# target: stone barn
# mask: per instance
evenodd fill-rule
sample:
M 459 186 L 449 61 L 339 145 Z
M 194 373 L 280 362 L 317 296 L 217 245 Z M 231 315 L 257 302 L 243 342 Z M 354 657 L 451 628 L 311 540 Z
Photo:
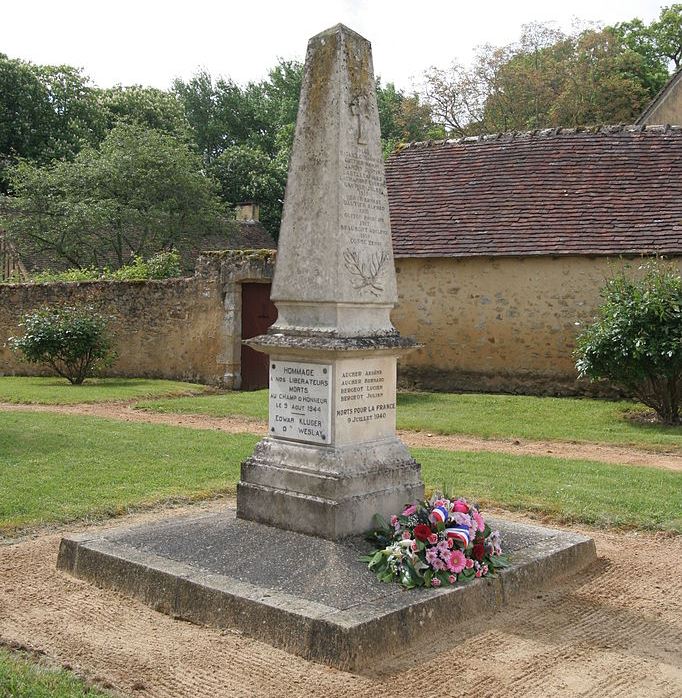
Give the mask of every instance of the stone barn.
M 682 67 L 669 80 L 644 111 L 637 121 L 637 125 L 650 124 L 669 124 L 678 125 L 682 124 Z
M 410 144 L 392 155 L 387 163 L 387 180 L 400 303 L 391 316 L 401 334 L 415 336 L 424 347 L 404 358 L 399 371 L 403 384 L 438 390 L 502 391 L 536 394 L 574 394 L 589 389 L 577 380 L 572 353 L 578 328 L 593 317 L 604 280 L 625 264 L 639 266 L 642 255 L 667 255 L 679 264 L 682 259 L 682 128 L 639 126 L 585 130 L 561 129 Z

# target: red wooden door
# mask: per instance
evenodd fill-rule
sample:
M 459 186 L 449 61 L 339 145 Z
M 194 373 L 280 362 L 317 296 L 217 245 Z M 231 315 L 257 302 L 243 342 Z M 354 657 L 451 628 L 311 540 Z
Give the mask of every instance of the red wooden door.
M 270 299 L 271 283 L 243 283 L 242 288 L 242 339 L 248 339 L 265 333 L 277 318 L 277 311 Z M 269 375 L 268 355 L 256 351 L 242 344 L 241 355 L 241 389 L 246 390 L 253 390 L 268 387 Z

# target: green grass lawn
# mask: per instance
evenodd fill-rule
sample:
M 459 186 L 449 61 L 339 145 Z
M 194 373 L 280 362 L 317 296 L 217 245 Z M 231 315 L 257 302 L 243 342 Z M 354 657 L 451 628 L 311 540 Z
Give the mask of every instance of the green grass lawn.
M 31 525 L 119 514 L 130 506 L 144 506 L 174 498 L 200 498 L 224 491 L 234 492 L 240 461 L 252 451 L 258 437 L 247 435 L 230 435 L 216 432 L 57 414 L 17 412 L 0 414 L 0 532 Z
M 154 399 L 139 401 L 135 408 L 163 413 L 184 414 L 196 414 L 216 417 L 235 416 L 264 420 L 268 420 L 268 390 L 259 390 L 257 391 L 234 391 L 212 395 L 188 397 L 169 399 Z
M 21 412 L 0 414 L 0 533 L 9 534 L 23 527 L 118 514 L 130 507 L 144 506 L 175 498 L 201 498 L 224 492 L 234 492 L 241 460 L 250 455 L 258 437 L 176 427 L 134 423 L 58 414 Z M 505 508 L 536 511 L 561 520 L 590 524 L 680 531 L 682 475 L 670 471 L 541 457 L 510 456 L 505 454 L 449 452 L 416 448 L 415 455 L 422 464 L 425 482 L 434 489 L 445 485 L 450 491 Z
M 628 418 L 628 413 L 647 411 L 645 407 L 632 402 L 589 399 L 555 398 L 481 394 L 415 393 L 398 393 L 398 428 L 446 434 L 466 434 L 489 438 L 515 438 L 533 440 L 553 440 L 631 445 L 645 448 L 682 450 L 682 427 L 667 427 L 660 425 L 638 423 Z M 267 420 L 267 390 L 252 392 L 236 392 L 214 395 L 143 401 L 138 404 L 139 408 L 168 413 L 191 413 L 215 416 L 243 416 Z
M 84 683 L 68 671 L 60 671 L 45 668 L 39 664 L 25 658 L 19 653 L 11 652 L 0 647 L 0 698 L 104 698 L 110 694 L 86 687 Z
M 413 456 L 423 465 L 424 480 L 428 486 L 478 501 L 482 506 L 493 505 L 506 509 L 540 513 L 562 523 L 576 522 L 601 527 L 634 528 L 682 532 L 682 473 L 649 468 L 614 465 L 588 461 L 534 456 L 516 456 L 484 452 L 473 453 L 455 452 L 451 453 L 433 449 L 411 449 Z
M 67 404 L 133 400 L 160 396 L 185 395 L 203 392 L 208 390 L 207 386 L 177 381 L 136 378 L 91 378 L 81 385 L 70 385 L 66 379 L 55 377 L 25 377 L 3 376 L 0 380 L 0 402 L 6 402 L 28 404 Z

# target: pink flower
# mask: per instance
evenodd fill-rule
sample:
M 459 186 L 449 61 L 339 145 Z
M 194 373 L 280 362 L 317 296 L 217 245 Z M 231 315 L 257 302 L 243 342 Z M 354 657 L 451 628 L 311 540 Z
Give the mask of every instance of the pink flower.
M 459 499 L 454 502 L 453 507 L 453 512 L 468 513 L 469 511 L 469 506 L 465 500 Z
M 435 545 L 438 541 L 438 537 L 436 533 L 431 533 L 428 537 L 428 541 L 431 545 Z
M 477 526 L 477 530 L 481 532 L 485 531 L 485 523 L 483 517 L 477 512 L 475 510 L 472 516 Z
M 442 584 L 441 583 L 440 579 L 436 578 L 433 578 L 431 581 L 431 585 L 434 587 L 438 587 Z
M 472 522 L 471 517 L 467 514 L 462 513 L 456 512 L 452 515 L 452 519 L 459 525 L 464 525 L 471 528 Z
M 448 538 L 447 537 L 446 542 L 448 549 L 452 549 L 454 546 L 454 542 L 452 538 Z
M 402 537 L 404 540 L 408 540 L 412 537 L 411 536 L 409 531 L 404 531 L 402 535 Z
M 450 575 L 448 578 L 448 580 L 450 584 L 454 584 L 456 581 L 456 576 L 454 575 Z
M 467 569 L 471 569 L 474 565 L 474 561 L 472 559 L 468 558 L 467 559 L 465 564 L 465 568 Z
M 488 574 L 488 565 L 484 564 L 482 568 L 482 575 L 484 576 Z
M 398 518 L 396 515 L 392 515 L 390 519 L 390 522 L 391 526 L 395 526 L 398 522 Z
M 439 551 L 442 556 L 446 556 L 449 552 L 448 539 L 444 540 L 443 540 L 438 543 L 437 547 Z
M 410 516 L 414 514 L 417 510 L 417 509 L 416 505 L 412 504 L 410 505 L 409 505 L 403 510 L 402 515 L 405 516 Z
M 427 563 L 432 566 L 438 558 L 438 551 L 434 548 L 427 548 L 425 555 Z
M 416 540 L 414 541 L 412 541 L 411 546 L 412 551 L 417 552 L 418 550 L 418 545 Z
M 448 569 L 452 572 L 456 574 L 460 572 L 465 568 L 466 562 L 466 558 L 464 554 L 461 550 L 455 550 L 450 553 L 448 561 Z
M 481 571 L 480 569 L 475 572 L 475 576 L 476 578 L 480 578 L 482 575 L 482 569 Z

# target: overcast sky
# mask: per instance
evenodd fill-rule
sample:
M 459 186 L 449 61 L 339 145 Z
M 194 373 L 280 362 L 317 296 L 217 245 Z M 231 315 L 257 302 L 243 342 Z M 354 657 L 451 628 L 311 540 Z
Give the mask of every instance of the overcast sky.
M 575 18 L 609 24 L 638 17 L 650 22 L 668 2 L 640 0 L 574 0 L 570 2 L 489 0 L 485 2 L 449 0 L 250 0 L 240 2 L 199 0 L 0 0 L 0 53 L 41 64 L 68 64 L 81 67 L 100 86 L 143 84 L 167 89 L 175 77 L 188 78 L 200 67 L 242 83 L 263 78 L 280 57 L 303 59 L 308 38 L 340 21 L 372 41 L 375 70 L 385 83 L 390 81 L 407 90 L 429 65 L 445 67 L 454 59 L 467 63 L 475 47 L 483 43 L 502 44 L 517 40 L 521 25 L 531 21 L 554 21 L 561 29 L 569 30 Z

